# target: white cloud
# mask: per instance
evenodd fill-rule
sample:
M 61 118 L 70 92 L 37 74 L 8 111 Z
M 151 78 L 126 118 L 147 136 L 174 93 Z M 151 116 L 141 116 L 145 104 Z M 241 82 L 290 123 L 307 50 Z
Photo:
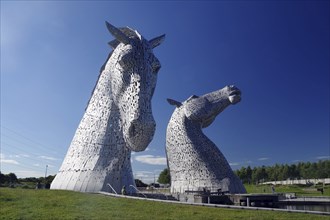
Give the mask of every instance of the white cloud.
M 162 169 L 156 169 L 155 168 L 154 173 L 158 173 L 158 174 L 164 170 Z
M 229 163 L 230 166 L 239 166 L 240 164 L 236 162 L 232 162 L 234 163 Z
M 30 171 L 22 170 L 18 170 L 14 172 L 17 176 L 19 178 L 34 177 L 44 177 L 45 174 L 43 173 L 45 172 L 37 171 L 28 170 Z
M 330 159 L 330 156 L 319 156 L 317 157 L 316 158 L 316 159 L 321 160 L 325 159 L 324 160 Z
M 150 177 L 154 174 L 152 172 L 148 171 L 138 171 L 134 173 L 134 176 L 137 178 Z
M 152 165 L 167 165 L 167 161 L 166 157 L 163 157 L 151 155 L 143 155 L 139 156 L 135 156 L 135 160 L 140 162 L 143 163 L 144 163 Z
M 17 165 L 20 163 L 15 160 L 11 159 L 6 159 L 5 155 L 1 153 L 0 156 L 0 162 L 3 163 Z
M 54 161 L 57 160 L 56 158 L 47 156 L 39 156 L 39 158 L 43 159 L 50 160 Z
M 18 165 L 19 164 L 16 160 L 8 159 L 1 159 L 1 163 L 11 164 Z
M 263 161 L 268 160 L 270 159 L 266 157 L 261 157 L 263 158 L 258 158 L 259 161 Z
M 10 158 L 20 158 L 25 157 L 26 158 L 31 157 L 29 155 L 25 154 L 17 154 L 15 155 L 9 155 Z
M 158 180 L 158 176 L 160 175 L 153 172 L 147 171 L 136 171 L 138 172 L 134 172 L 134 178 L 142 180 L 145 183 L 153 183 L 153 182 Z

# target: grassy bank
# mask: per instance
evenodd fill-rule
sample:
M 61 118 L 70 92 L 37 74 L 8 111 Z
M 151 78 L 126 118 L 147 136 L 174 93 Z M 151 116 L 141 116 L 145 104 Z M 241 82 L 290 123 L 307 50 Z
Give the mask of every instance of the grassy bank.
M 167 204 L 158 202 L 134 200 L 123 198 L 114 198 L 96 194 L 90 194 L 67 191 L 22 189 L 0 188 L 0 219 L 252 219 L 270 219 L 274 220 L 293 219 L 329 219 L 329 216 L 310 215 L 306 214 L 255 210 L 238 210 L 191 206 L 187 205 Z

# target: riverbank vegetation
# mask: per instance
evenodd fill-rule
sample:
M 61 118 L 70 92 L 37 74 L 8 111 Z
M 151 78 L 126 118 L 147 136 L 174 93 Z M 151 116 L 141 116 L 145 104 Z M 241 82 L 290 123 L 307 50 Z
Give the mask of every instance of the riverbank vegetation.
M 236 175 L 245 183 L 254 183 L 252 184 L 270 181 L 278 181 L 290 179 L 292 180 L 297 179 L 315 179 L 330 178 L 330 160 L 321 160 L 321 161 L 310 163 L 312 162 L 300 162 L 296 164 L 276 164 L 272 166 L 264 166 L 251 168 L 250 166 L 241 168 L 235 171 Z

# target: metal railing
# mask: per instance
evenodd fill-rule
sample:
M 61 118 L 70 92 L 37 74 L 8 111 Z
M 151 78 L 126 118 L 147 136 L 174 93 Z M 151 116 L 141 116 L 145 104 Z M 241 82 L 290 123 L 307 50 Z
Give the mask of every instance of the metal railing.
M 115 191 L 115 194 L 118 194 L 110 184 L 111 183 L 106 184 L 111 188 L 114 193 Z
M 133 185 L 129 185 L 129 187 L 133 187 L 137 192 L 141 194 L 146 198 L 148 197 L 144 194 Z

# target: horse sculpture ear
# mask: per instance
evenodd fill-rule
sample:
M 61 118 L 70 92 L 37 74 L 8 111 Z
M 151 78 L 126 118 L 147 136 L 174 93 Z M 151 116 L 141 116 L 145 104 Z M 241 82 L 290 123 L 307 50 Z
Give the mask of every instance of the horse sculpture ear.
M 180 102 L 176 101 L 172 99 L 167 99 L 168 103 L 171 105 L 176 105 L 174 106 L 179 107 L 183 104 Z
M 130 42 L 130 41 L 129 37 L 125 35 L 122 31 L 112 25 L 106 21 L 105 23 L 106 23 L 107 28 L 112 35 L 120 42 L 125 44 L 129 44 Z
M 186 100 L 187 102 L 193 99 L 195 99 L 199 97 L 195 95 L 193 95 L 191 96 Z
M 158 46 L 163 42 L 165 38 L 165 34 L 162 35 L 157 37 L 150 40 L 149 41 L 150 44 L 152 48 L 154 48 Z

